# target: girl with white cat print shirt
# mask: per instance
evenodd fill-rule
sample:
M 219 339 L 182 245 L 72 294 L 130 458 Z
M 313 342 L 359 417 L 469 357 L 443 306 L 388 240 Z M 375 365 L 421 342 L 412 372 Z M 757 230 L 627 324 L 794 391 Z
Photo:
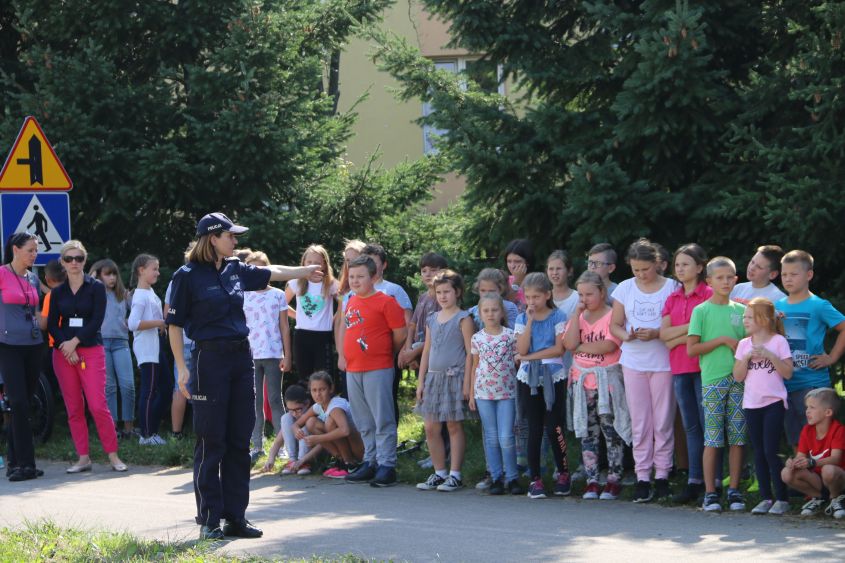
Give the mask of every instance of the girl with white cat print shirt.
M 668 474 L 671 469 L 674 443 L 673 430 L 676 407 L 668 349 L 659 337 L 663 307 L 668 297 L 676 288 L 676 282 L 661 275 L 658 269 L 660 254 L 655 245 L 646 239 L 641 239 L 630 245 L 626 258 L 635 276 L 619 284 L 612 294 L 613 304 L 611 333 L 622 341 L 620 363 L 622 367 L 627 401 L 632 422 L 633 452 L 637 477 L 634 502 L 647 502 L 669 494 Z M 651 488 L 651 474 L 653 468 L 655 473 L 655 493 Z

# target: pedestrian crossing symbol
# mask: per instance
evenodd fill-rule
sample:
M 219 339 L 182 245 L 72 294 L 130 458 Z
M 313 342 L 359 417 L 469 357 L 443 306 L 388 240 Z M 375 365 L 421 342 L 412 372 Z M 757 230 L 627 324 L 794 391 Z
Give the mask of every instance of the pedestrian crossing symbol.
M 36 265 L 45 265 L 50 259 L 59 259 L 61 247 L 70 237 L 69 199 L 67 194 L 35 193 L 1 193 L 0 200 L 2 207 L 2 235 L 4 241 L 17 232 L 29 232 L 35 236 L 38 244 L 38 254 Z
M 25 120 L 0 173 L 0 191 L 41 191 L 62 192 L 72 190 L 72 183 L 67 173 L 34 117 L 29 116 Z

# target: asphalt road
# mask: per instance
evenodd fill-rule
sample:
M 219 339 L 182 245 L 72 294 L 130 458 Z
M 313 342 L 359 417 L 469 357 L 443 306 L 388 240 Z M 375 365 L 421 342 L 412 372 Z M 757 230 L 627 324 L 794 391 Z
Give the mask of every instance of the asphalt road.
M 227 554 L 302 557 L 353 554 L 368 558 L 418 561 L 617 560 L 633 561 L 686 560 L 712 560 L 726 557 L 759 560 L 784 560 L 845 561 L 845 523 L 826 518 L 772 517 L 743 514 L 706 514 L 691 508 L 673 508 L 616 501 L 584 501 L 576 498 L 533 500 L 522 497 L 490 497 L 470 489 L 454 493 L 420 492 L 409 486 L 379 489 L 316 477 L 281 477 L 274 475 L 254 475 L 251 484 L 251 502 L 247 517 L 266 531 L 260 540 L 234 540 L 220 545 L 219 550 Z M 92 473 L 71 476 L 64 473 L 64 465 L 44 463 L 45 477 L 17 484 L 0 478 L 0 527 L 18 527 L 29 521 L 48 519 L 66 526 L 131 532 L 142 537 L 171 540 L 193 540 L 199 531 L 193 520 L 195 506 L 189 470 L 133 467 L 128 474 L 118 474 L 99 464 Z

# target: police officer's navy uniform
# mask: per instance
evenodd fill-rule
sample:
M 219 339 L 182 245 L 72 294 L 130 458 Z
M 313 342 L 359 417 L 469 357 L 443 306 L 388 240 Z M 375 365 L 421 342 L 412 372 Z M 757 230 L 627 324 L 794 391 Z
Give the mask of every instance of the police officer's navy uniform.
M 212 264 L 188 263 L 173 275 L 171 300 L 167 323 L 184 329 L 188 337 L 195 342 L 192 352 L 194 368 L 191 372 L 188 384 L 193 410 L 194 429 L 197 436 L 194 465 L 194 487 L 197 506 L 197 523 L 212 529 L 219 526 L 221 518 L 231 521 L 244 521 L 249 497 L 250 460 L 249 447 L 252 430 L 255 422 L 253 365 L 248 338 L 248 330 L 243 309 L 244 292 L 264 289 L 270 281 L 271 270 L 247 265 L 234 258 L 223 260 L 220 271 Z

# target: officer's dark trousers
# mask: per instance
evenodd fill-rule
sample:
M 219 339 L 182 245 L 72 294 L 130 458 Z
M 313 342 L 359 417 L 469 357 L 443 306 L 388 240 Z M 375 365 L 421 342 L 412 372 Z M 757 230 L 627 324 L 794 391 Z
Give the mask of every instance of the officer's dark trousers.
M 194 431 L 197 436 L 194 463 L 194 488 L 198 511 L 197 524 L 215 527 L 219 525 L 221 518 L 232 520 L 244 519 L 249 499 L 250 458 L 249 451 L 251 433 L 255 423 L 254 400 L 254 370 L 248 342 L 238 345 L 227 341 L 198 343 L 193 352 L 194 366 L 189 387 L 192 397 Z

